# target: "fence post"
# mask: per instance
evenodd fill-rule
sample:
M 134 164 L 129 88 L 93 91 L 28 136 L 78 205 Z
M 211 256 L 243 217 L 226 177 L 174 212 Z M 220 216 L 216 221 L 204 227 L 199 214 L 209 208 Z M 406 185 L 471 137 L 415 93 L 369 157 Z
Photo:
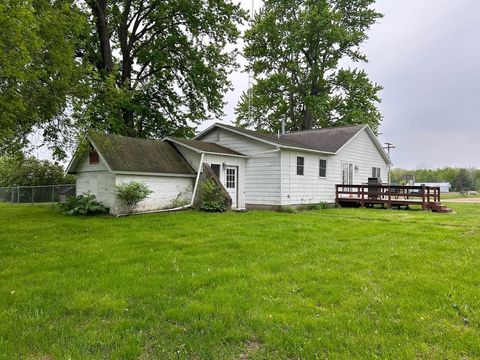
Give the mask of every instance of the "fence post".
M 32 185 L 31 190 L 31 204 L 33 207 L 34 199 L 34 188 Z
M 19 200 L 20 194 L 20 186 L 17 186 L 17 204 L 20 204 Z
M 11 190 L 11 202 L 13 205 L 14 201 L 14 188 L 12 185 Z

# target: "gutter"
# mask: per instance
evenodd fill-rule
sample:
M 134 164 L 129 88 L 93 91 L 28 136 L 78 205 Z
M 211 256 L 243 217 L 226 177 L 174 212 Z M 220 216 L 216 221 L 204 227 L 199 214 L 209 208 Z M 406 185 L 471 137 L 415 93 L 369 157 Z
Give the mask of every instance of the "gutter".
M 189 208 L 193 205 L 198 187 L 201 174 L 201 169 L 203 162 L 204 157 L 204 153 L 201 154 L 201 155 L 199 164 L 195 183 L 190 203 L 186 205 L 174 208 L 166 209 L 153 210 L 137 212 L 136 212 L 131 215 L 138 215 L 156 213 L 168 212 L 177 211 L 183 210 Z M 121 217 L 128 216 L 127 214 L 117 214 L 116 217 Z

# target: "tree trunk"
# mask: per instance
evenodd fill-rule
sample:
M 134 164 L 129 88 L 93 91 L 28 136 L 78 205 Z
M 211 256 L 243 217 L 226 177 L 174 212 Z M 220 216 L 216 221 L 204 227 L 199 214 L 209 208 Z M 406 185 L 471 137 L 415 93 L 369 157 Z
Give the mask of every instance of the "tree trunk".
M 106 15 L 106 0 L 92 0 L 88 2 L 88 3 L 92 10 L 94 16 L 96 20 L 96 28 L 99 39 L 99 44 L 102 62 L 101 62 L 99 70 L 106 75 L 110 74 L 113 68 L 113 64 L 112 53 L 110 43 L 110 36 L 108 31 L 108 27 Z

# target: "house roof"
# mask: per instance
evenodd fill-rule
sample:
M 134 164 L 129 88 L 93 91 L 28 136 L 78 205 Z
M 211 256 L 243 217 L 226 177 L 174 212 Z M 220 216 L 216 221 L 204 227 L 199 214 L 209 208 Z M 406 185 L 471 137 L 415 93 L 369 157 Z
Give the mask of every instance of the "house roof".
M 196 140 L 191 139 L 187 139 L 168 137 L 163 140 L 183 145 L 196 151 L 199 152 L 215 154 L 229 155 L 236 156 L 245 157 L 247 156 L 241 153 L 226 147 L 213 143 Z
M 186 161 L 172 145 L 166 142 L 107 134 L 103 134 L 92 131 L 88 133 L 87 138 L 105 161 L 112 172 L 130 172 L 141 173 L 164 174 L 174 174 L 195 175 L 194 171 Z M 74 172 L 76 165 L 72 163 L 69 167 L 69 172 Z
M 391 164 L 391 161 L 387 155 L 373 132 L 368 125 L 363 124 L 343 127 L 328 128 L 291 132 L 279 137 L 233 126 L 221 123 L 216 123 L 198 135 L 194 139 L 200 139 L 216 127 L 222 128 L 278 147 L 290 148 L 318 152 L 333 155 L 337 153 L 357 135 L 363 130 L 366 130 L 377 148 L 387 163 Z
M 281 139 L 290 141 L 290 142 L 298 144 L 298 146 L 321 151 L 331 152 L 335 153 L 339 150 L 358 133 L 366 127 L 366 125 L 354 125 L 354 126 L 331 128 L 327 128 L 311 130 L 292 132 L 288 133 L 281 137 Z

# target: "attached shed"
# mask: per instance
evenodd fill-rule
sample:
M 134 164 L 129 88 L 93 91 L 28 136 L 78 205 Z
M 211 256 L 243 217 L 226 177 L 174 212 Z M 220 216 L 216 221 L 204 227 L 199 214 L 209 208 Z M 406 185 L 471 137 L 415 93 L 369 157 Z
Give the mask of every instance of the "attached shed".
M 121 213 L 122 209 L 115 196 L 115 185 L 135 181 L 146 184 L 153 192 L 148 198 L 139 205 L 138 211 L 147 211 L 173 207 L 191 202 L 196 174 L 192 167 L 170 143 L 158 141 L 103 134 L 90 132 L 82 146 L 77 151 L 67 169 L 68 174 L 77 174 L 77 195 L 88 193 L 95 195 L 97 199 L 110 209 L 111 214 Z

